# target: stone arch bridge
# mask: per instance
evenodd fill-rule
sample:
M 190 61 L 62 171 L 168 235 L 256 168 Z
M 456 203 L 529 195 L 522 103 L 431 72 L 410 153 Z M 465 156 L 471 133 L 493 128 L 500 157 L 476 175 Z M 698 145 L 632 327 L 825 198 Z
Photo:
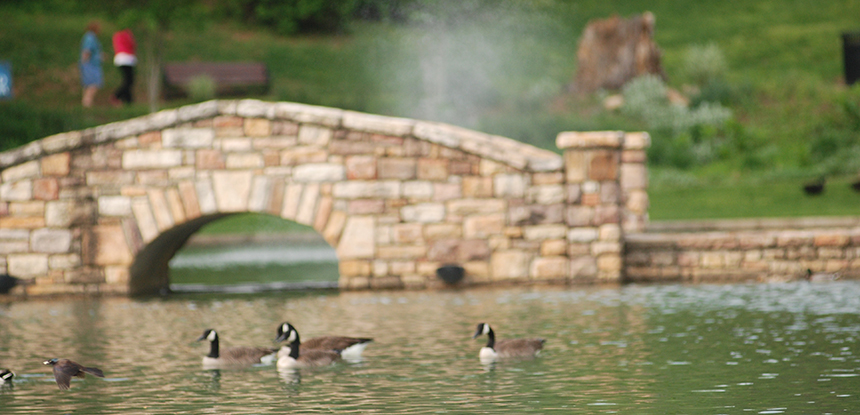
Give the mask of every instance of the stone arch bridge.
M 31 295 L 70 293 L 146 294 L 169 286 L 169 260 L 193 233 L 209 222 L 239 212 L 266 213 L 313 227 L 338 253 L 341 289 L 418 288 L 437 286 L 435 270 L 446 263 L 465 267 L 465 284 L 544 281 L 566 283 L 620 280 L 622 269 L 623 234 L 643 229 L 647 208 L 645 150 L 649 142 L 648 134 L 615 132 L 561 133 L 556 139 L 563 156 L 506 138 L 439 123 L 389 117 L 293 103 L 243 100 L 205 102 L 81 131 L 58 134 L 0 154 L 0 272 L 34 280 L 34 284 L 17 288 Z

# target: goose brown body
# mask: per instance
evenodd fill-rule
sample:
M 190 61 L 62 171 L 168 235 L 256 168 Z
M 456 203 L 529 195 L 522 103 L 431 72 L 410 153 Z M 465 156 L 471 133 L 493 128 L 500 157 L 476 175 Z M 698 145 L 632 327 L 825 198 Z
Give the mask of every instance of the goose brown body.
M 289 343 L 289 354 L 285 356 L 279 356 L 277 366 L 279 370 L 289 370 L 299 368 L 325 366 L 329 365 L 341 360 L 341 355 L 339 351 L 331 350 L 312 350 L 302 351 L 303 347 L 298 331 L 289 323 L 285 323 L 281 326 L 285 330 L 279 330 L 281 333 L 276 340 L 277 342 L 285 341 Z
M 203 364 L 207 367 L 217 367 L 248 366 L 261 363 L 266 363 L 265 359 L 268 355 L 274 360 L 274 355 L 278 350 L 274 348 L 242 346 L 225 348 L 220 348 L 220 343 L 218 335 L 216 331 L 212 329 L 207 329 L 197 341 L 209 340 L 210 344 L 210 353 L 203 358 Z
M 339 351 L 344 359 L 361 359 L 361 354 L 368 344 L 374 340 L 371 338 L 362 338 L 342 336 L 321 336 L 301 341 L 301 355 L 312 350 Z M 278 358 L 284 357 L 290 355 L 291 349 L 289 345 L 284 345 L 278 352 Z M 283 323 L 278 326 L 277 333 L 279 339 L 288 329 L 289 323 Z
M 479 355 L 481 359 L 507 358 L 514 357 L 533 357 L 541 352 L 545 339 L 532 338 L 508 339 L 496 341 L 494 332 L 488 323 L 479 323 L 473 338 L 486 334 L 488 337 L 487 345 L 481 349 Z

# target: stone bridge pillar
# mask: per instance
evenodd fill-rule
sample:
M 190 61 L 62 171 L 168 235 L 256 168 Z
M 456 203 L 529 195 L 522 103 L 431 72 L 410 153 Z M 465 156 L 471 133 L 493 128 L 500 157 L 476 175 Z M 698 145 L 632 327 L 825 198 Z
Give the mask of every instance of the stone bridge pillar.
M 647 221 L 648 198 L 647 193 L 646 150 L 651 141 L 647 133 L 626 133 L 618 131 L 597 132 L 565 132 L 558 135 L 557 146 L 564 151 L 565 177 L 568 198 L 565 218 L 568 228 L 567 240 L 570 263 L 570 277 L 572 282 L 592 280 L 610 282 L 621 281 L 623 268 L 624 234 L 642 231 Z

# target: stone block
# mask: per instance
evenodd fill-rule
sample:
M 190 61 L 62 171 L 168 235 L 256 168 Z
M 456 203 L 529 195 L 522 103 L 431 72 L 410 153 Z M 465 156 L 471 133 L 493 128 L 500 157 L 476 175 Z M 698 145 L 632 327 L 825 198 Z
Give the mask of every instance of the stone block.
M 569 263 L 567 257 L 558 256 L 556 257 L 544 257 L 536 258 L 532 263 L 530 267 L 530 276 L 532 279 L 543 280 L 558 280 L 567 278 L 569 270 Z
M 82 262 L 79 254 L 58 254 L 56 255 L 49 255 L 49 269 L 54 270 L 69 270 L 81 266 Z
M 321 147 L 328 145 L 332 138 L 333 134 L 332 130 L 328 128 L 305 124 L 301 126 L 298 132 L 298 141 L 303 144 Z
M 258 153 L 236 153 L 232 154 L 228 154 L 226 160 L 226 168 L 231 169 L 248 169 L 261 168 L 265 166 L 262 154 Z
M 427 240 L 432 240 L 456 238 L 460 238 L 462 235 L 462 227 L 457 224 L 449 223 L 432 223 L 424 226 L 424 238 Z
M 539 241 L 550 239 L 559 239 L 564 238 L 568 229 L 565 225 L 559 224 L 548 224 L 544 225 L 523 226 L 523 235 L 526 240 Z
M 45 226 L 45 219 L 42 217 L 30 216 L 22 217 L 14 216 L 8 217 L 0 217 L 0 228 L 29 229 L 37 229 Z
M 23 201 L 32 199 L 32 181 L 28 180 L 20 180 L 20 181 L 0 183 L 0 200 L 9 201 Z
M 324 239 L 332 246 L 338 246 L 340 237 L 346 223 L 347 215 L 342 211 L 333 209 L 324 228 L 321 232 Z
M 456 252 L 457 261 L 461 263 L 477 260 L 485 260 L 489 258 L 491 252 L 487 241 L 483 239 L 468 239 L 462 241 L 457 245 Z
M 460 216 L 477 215 L 482 214 L 504 213 L 506 208 L 507 202 L 502 199 L 462 199 L 458 200 L 452 200 L 447 202 L 446 205 L 449 214 Z
M 163 147 L 168 148 L 211 148 L 214 142 L 215 134 L 213 130 L 209 128 L 176 128 L 174 129 L 167 129 L 163 130 L 161 138 Z
M 392 232 L 393 242 L 397 244 L 414 244 L 423 242 L 423 225 L 416 223 L 408 223 L 404 224 L 397 224 L 392 227 Z
M 297 166 L 293 170 L 293 180 L 297 182 L 338 182 L 344 180 L 346 176 L 345 169 L 343 165 L 331 163 L 311 163 Z
M 587 132 L 563 132 L 558 134 L 556 140 L 557 147 L 561 149 L 574 148 L 596 148 L 601 147 L 620 148 L 624 141 L 624 133 L 620 131 L 589 131 Z
M 322 232 L 326 227 L 333 209 L 334 201 L 331 197 L 327 196 L 322 196 L 319 201 L 318 206 L 316 210 L 316 216 L 314 220 L 313 227 L 317 232 Z
M 399 289 L 403 288 L 403 283 L 400 276 L 384 276 L 386 277 L 372 278 L 370 280 L 370 288 L 375 290 L 386 289 Z
M 622 251 L 622 244 L 619 242 L 602 241 L 598 241 L 591 244 L 591 251 L 592 255 L 596 256 L 600 256 L 604 254 L 620 254 Z
M 176 167 L 182 165 L 182 150 L 165 149 L 167 150 L 129 150 L 122 153 L 122 168 L 125 170 L 150 169 L 158 169 Z
M 60 153 L 46 156 L 41 159 L 41 172 L 42 176 L 65 176 L 69 174 L 70 170 L 70 155 L 67 151 L 63 153 Z
M 338 259 L 374 258 L 375 248 L 374 244 L 375 236 L 375 222 L 373 217 L 367 216 L 352 216 L 346 220 L 342 234 L 336 248 Z
M 332 189 L 332 195 L 337 198 L 350 199 L 376 198 L 387 199 L 395 199 L 400 197 L 400 183 L 396 181 L 347 181 L 335 183 Z
M 253 175 L 251 171 L 216 171 L 212 173 L 212 179 L 213 189 L 217 207 L 219 212 L 241 212 L 247 210 L 250 194 Z M 199 187 L 198 189 L 198 197 L 200 194 Z
M 305 164 L 308 163 L 325 163 L 328 159 L 329 156 L 327 152 L 322 149 L 315 147 L 293 147 L 281 152 L 280 157 L 280 164 L 288 166 Z
M 199 202 L 197 196 L 197 192 L 195 184 L 189 181 L 184 181 L 178 184 L 178 189 L 185 213 L 186 218 L 193 219 L 201 216 L 201 212 Z
M 492 254 L 491 259 L 492 278 L 495 280 L 504 280 L 517 279 L 526 280 L 529 274 L 529 268 L 531 257 L 529 254 L 520 250 L 509 250 L 505 251 L 498 251 Z
M 501 198 L 520 198 L 525 196 L 525 192 L 527 185 L 527 180 L 525 176 L 516 174 L 496 174 L 493 179 L 493 188 L 495 196 Z
M 541 242 L 540 251 L 540 255 L 546 257 L 557 256 L 561 256 L 566 255 L 567 246 L 567 242 L 563 239 L 549 239 Z
M 27 179 L 34 179 L 40 177 L 41 173 L 41 167 L 38 160 L 33 160 L 27 162 L 6 168 L 0 175 L 3 182 L 10 182 Z
M 625 191 L 639 189 L 646 189 L 648 184 L 647 170 L 644 164 L 622 164 L 620 168 L 621 175 L 620 176 L 621 189 Z
M 316 208 L 319 197 L 320 185 L 316 183 L 313 183 L 306 185 L 302 193 L 301 200 L 296 215 L 296 222 L 309 226 L 313 225 Z
M 560 172 L 551 172 L 547 173 L 534 173 L 532 176 L 532 184 L 536 186 L 547 185 L 563 184 L 565 180 L 564 173 Z
M 404 206 L 401 210 L 400 214 L 403 221 L 407 222 L 430 223 L 435 223 L 442 222 L 445 218 L 445 206 L 439 203 L 422 203 L 420 204 Z
M 416 178 L 416 160 L 411 158 L 388 158 L 387 157 L 378 159 L 377 163 L 378 167 L 378 172 L 377 172 L 379 179 L 384 180 L 390 179 L 397 180 L 411 180 Z
M 600 181 L 615 181 L 618 176 L 618 153 L 611 151 L 595 151 L 590 154 L 590 159 L 588 171 L 588 176 L 589 180 Z
M 416 263 L 413 261 L 391 261 L 389 269 L 390 269 L 389 273 L 393 275 L 414 274 L 416 267 Z
M 464 219 L 463 224 L 463 234 L 465 238 L 478 238 L 485 239 L 493 235 L 501 235 L 505 224 L 505 215 L 502 213 L 479 215 L 469 216 Z
M 802 246 L 807 245 L 813 245 L 815 235 L 810 231 L 782 231 L 777 236 L 777 246 L 782 247 Z
M 33 253 L 66 253 L 70 251 L 72 240 L 72 235 L 70 230 L 64 229 L 44 228 L 33 230 L 30 241 L 30 248 Z
M 298 212 L 301 197 L 304 187 L 303 185 L 294 183 L 289 183 L 286 187 L 284 194 L 283 208 L 280 215 L 284 218 L 294 220 Z
M 13 216 L 44 216 L 46 202 L 42 201 L 23 201 L 21 202 L 12 202 L 7 204 L 8 213 L 6 214 Z
M 417 177 L 419 180 L 440 181 L 446 180 L 448 177 L 448 160 L 444 159 L 434 159 L 422 158 L 417 160 Z
M 385 204 L 384 200 L 376 199 L 356 199 L 354 200 L 350 200 L 348 204 L 348 211 L 350 215 L 382 214 L 385 209 Z
M 597 228 L 584 227 L 582 228 L 574 228 L 570 229 L 567 233 L 567 241 L 574 243 L 589 243 L 598 239 L 599 235 L 599 232 Z
M 721 268 L 725 267 L 724 258 L 725 260 L 723 253 L 719 252 L 703 252 L 701 255 L 701 263 L 702 267 L 707 268 Z
M 564 186 L 555 184 L 551 185 L 545 185 L 533 186 L 528 189 L 528 200 L 533 203 L 546 205 L 563 203 L 566 199 L 566 195 L 564 190 Z
M 607 275 L 615 275 L 614 273 L 618 272 L 622 270 L 623 262 L 621 255 L 612 253 L 601 254 L 597 259 L 597 268 L 600 273 L 610 273 Z
M 463 197 L 462 190 L 462 186 L 458 183 L 433 183 L 433 201 L 438 202 L 442 202 L 450 200 L 462 198 Z
M 432 199 L 433 195 L 434 187 L 433 183 L 428 181 L 409 181 L 402 184 L 402 196 L 409 199 L 428 200 Z
M 343 260 L 339 262 L 339 272 L 341 276 L 350 277 L 362 276 L 366 277 L 371 275 L 371 262 L 364 260 Z
M 493 177 L 471 176 L 463 177 L 462 184 L 462 196 L 468 198 L 488 198 L 493 196 Z
M 583 256 L 572 258 L 570 260 L 570 277 L 574 279 L 579 278 L 593 278 L 597 276 L 597 261 L 594 257 L 590 256 Z
M 218 150 L 206 149 L 202 149 L 195 152 L 195 165 L 198 170 L 217 170 L 225 168 L 225 158 L 223 153 Z
M 133 260 L 133 256 L 127 243 L 122 227 L 118 225 L 103 225 L 92 228 L 92 236 L 94 240 L 94 250 L 91 254 L 93 263 L 99 265 L 127 265 L 131 264 Z
M 408 135 L 412 132 L 412 129 L 416 122 L 410 119 L 399 118 L 368 114 L 350 111 L 344 111 L 342 120 L 343 128 L 360 131 L 400 137 Z
M 345 158 L 346 176 L 348 180 L 371 180 L 376 178 L 376 158 L 372 156 L 361 155 L 359 156 L 349 156 Z
M 616 224 L 620 223 L 621 217 L 619 209 L 617 205 L 608 205 L 603 204 L 595 206 L 594 211 L 595 214 L 592 222 L 596 225 L 611 224 Z
M 621 240 L 622 235 L 620 226 L 616 224 L 604 224 L 599 227 L 599 240 L 604 241 L 617 241 Z
M 427 247 L 424 245 L 394 245 L 392 246 L 381 246 L 377 248 L 377 257 L 381 259 L 418 259 L 427 255 Z
M 820 233 L 814 236 L 814 246 L 819 247 L 838 247 L 847 246 L 850 241 L 850 236 L 845 232 L 829 232 L 825 233 Z
M 7 256 L 7 272 L 11 275 L 21 278 L 31 278 L 44 275 L 48 273 L 48 254 L 12 254 Z
M 144 197 L 137 197 L 132 200 L 132 210 L 143 241 L 148 243 L 154 239 L 159 235 L 159 231 L 156 222 L 149 205 L 148 198 Z
M 30 245 L 29 241 L 30 237 L 30 231 L 25 229 L 16 229 L 0 228 L 0 255 L 15 253 L 26 253 L 29 249 Z
M 624 139 L 623 148 L 626 150 L 642 150 L 646 149 L 650 147 L 651 141 L 650 135 L 646 132 L 629 132 L 624 134 Z
M 267 119 L 261 118 L 247 118 L 244 122 L 244 135 L 251 137 L 263 137 L 270 136 L 272 131 L 271 121 Z

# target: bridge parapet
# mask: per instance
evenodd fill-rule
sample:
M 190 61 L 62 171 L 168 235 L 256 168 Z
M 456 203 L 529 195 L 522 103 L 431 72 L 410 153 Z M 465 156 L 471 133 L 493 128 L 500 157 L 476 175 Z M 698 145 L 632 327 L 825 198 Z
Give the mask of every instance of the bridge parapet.
M 149 293 L 165 288 L 169 282 L 168 261 L 193 233 L 208 222 L 239 212 L 266 213 L 311 226 L 336 249 L 340 265 L 340 286 L 345 289 L 419 288 L 436 286 L 435 269 L 451 262 L 466 268 L 466 283 L 618 281 L 621 274 L 623 233 L 640 229 L 648 218 L 644 154 L 649 138 L 643 133 L 561 133 L 557 141 L 565 156 L 508 139 L 445 124 L 390 117 L 299 104 L 246 101 L 210 101 L 82 131 L 51 136 L 0 155 L 0 270 L 24 278 L 34 278 L 36 283 L 18 289 L 32 295 L 56 293 Z

